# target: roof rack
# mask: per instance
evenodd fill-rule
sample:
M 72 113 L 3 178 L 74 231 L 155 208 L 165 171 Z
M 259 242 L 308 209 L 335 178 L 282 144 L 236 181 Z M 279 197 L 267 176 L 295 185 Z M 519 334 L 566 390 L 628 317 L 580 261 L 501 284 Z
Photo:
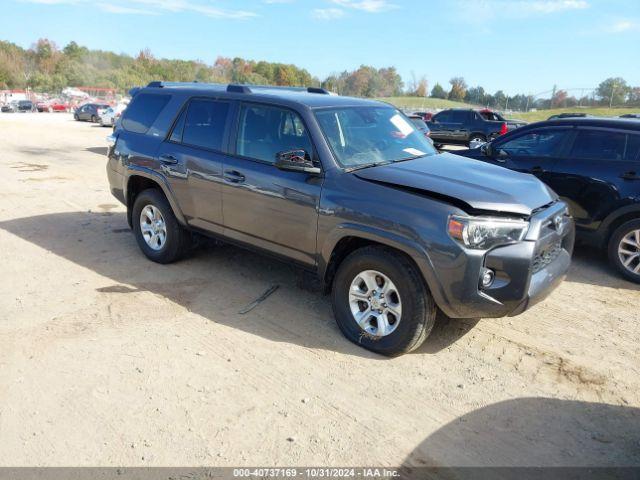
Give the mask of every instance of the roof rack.
M 174 88 L 178 87 L 187 88 L 214 88 L 218 90 L 225 90 L 231 93 L 240 93 L 247 94 L 270 91 L 288 91 L 306 93 L 322 94 L 327 95 L 336 95 L 336 94 L 323 88 L 317 87 L 301 87 L 279 86 L 257 85 L 231 84 L 226 85 L 222 84 L 191 82 L 174 82 L 152 81 L 146 86 L 149 88 L 158 88 L 169 87 Z

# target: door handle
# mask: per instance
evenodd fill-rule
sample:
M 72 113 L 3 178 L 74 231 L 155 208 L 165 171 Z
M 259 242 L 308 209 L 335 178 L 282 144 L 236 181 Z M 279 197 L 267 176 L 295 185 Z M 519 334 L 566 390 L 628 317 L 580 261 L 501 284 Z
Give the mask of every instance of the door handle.
M 245 176 L 239 172 L 234 170 L 230 170 L 232 171 L 225 171 L 224 174 L 224 179 L 229 182 L 234 183 L 240 183 L 244 182 L 245 178 Z
M 535 166 L 531 168 L 530 173 L 535 173 L 533 174 L 540 173 L 544 173 L 545 170 L 541 167 L 539 166 Z
M 627 180 L 640 180 L 640 175 L 639 175 L 634 171 L 628 171 L 630 172 L 626 172 L 620 175 L 620 178 Z
M 178 159 L 174 156 L 170 154 L 160 155 L 159 160 L 164 164 L 176 164 L 178 163 Z

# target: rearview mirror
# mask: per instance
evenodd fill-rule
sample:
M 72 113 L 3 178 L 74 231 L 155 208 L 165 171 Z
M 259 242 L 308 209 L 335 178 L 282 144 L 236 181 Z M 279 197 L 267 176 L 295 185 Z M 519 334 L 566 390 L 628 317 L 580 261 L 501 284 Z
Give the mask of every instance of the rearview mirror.
M 322 170 L 315 165 L 306 151 L 302 149 L 297 149 L 295 150 L 279 152 L 276 155 L 276 159 L 275 166 L 280 169 L 286 171 L 291 171 L 302 172 L 312 174 L 319 174 Z

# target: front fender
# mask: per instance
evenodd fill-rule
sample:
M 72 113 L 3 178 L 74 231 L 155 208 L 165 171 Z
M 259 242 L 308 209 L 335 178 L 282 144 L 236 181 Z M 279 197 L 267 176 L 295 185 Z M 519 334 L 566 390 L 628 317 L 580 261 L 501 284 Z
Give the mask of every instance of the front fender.
M 332 255 L 336 247 L 341 240 L 350 237 L 360 238 L 381 244 L 403 252 L 414 261 L 421 273 L 437 305 L 448 315 L 447 309 L 448 302 L 440 283 L 436 278 L 434 267 L 428 254 L 422 246 L 415 241 L 392 232 L 365 225 L 353 223 L 344 223 L 337 226 L 327 235 L 323 244 L 320 249 L 320 257 L 318 261 L 318 268 L 319 278 L 325 283 L 329 274 L 329 267 Z

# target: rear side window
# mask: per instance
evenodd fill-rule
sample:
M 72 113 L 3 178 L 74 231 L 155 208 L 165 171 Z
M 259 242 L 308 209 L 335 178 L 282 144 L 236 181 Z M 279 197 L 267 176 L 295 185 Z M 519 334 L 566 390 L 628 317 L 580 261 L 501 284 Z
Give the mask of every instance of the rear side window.
M 623 160 L 624 156 L 626 140 L 626 134 L 617 132 L 593 130 L 579 130 L 574 142 L 569 156 L 573 158 L 585 159 L 608 160 Z
M 122 123 L 123 128 L 129 131 L 137 133 L 146 133 L 155 121 L 162 110 L 167 104 L 172 96 L 168 95 L 146 94 L 143 93 L 136 95 L 125 111 L 123 116 Z
M 463 123 L 467 121 L 469 117 L 469 112 L 465 111 L 452 111 L 451 113 L 451 117 L 449 121 L 452 123 Z
M 237 153 L 242 156 L 272 163 L 276 162 L 276 154 L 280 152 L 303 149 L 311 156 L 312 150 L 312 144 L 301 119 L 296 113 L 290 110 L 271 106 L 245 105 L 241 109 L 237 146 Z
M 226 102 L 217 101 L 205 99 L 193 99 L 176 123 L 176 127 L 172 133 L 171 140 L 180 142 L 192 146 L 216 150 L 221 150 L 230 105 Z

